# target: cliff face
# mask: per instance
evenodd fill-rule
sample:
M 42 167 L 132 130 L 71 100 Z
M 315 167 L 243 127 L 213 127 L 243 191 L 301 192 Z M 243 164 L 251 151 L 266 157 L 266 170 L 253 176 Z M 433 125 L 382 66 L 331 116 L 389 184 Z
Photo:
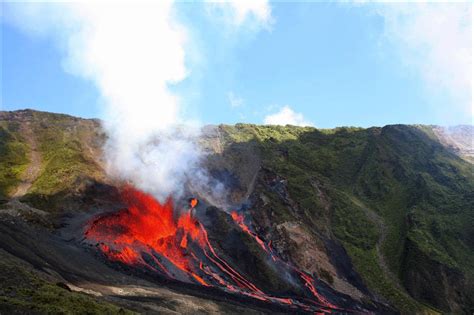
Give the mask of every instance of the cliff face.
M 447 127 L 432 127 L 433 131 L 441 143 L 446 147 L 467 161 L 474 163 L 474 126 L 470 125 L 457 125 L 459 126 Z
M 339 294 L 374 310 L 427 313 L 436 311 L 472 314 L 474 304 L 474 210 L 474 183 L 473 166 L 466 157 L 471 130 L 455 136 L 457 143 L 463 143 L 463 149 L 455 149 L 442 138 L 439 127 L 395 125 L 378 128 L 339 128 L 325 131 L 311 128 L 245 125 L 206 127 L 201 144 L 209 151 L 205 165 L 213 176 L 225 184 L 229 193 L 228 201 L 251 219 L 251 229 L 285 261 L 321 280 L 321 289 Z M 19 219 L 28 229 L 39 229 L 44 235 L 44 242 L 51 242 L 48 236 L 66 225 L 79 227 L 82 221 L 78 217 L 114 207 L 117 184 L 106 177 L 101 151 L 105 138 L 98 121 L 32 111 L 0 112 L 0 193 L 3 223 Z M 235 233 L 231 220 L 220 211 L 211 207 L 206 212 L 220 222 L 210 229 L 211 239 L 237 263 L 252 261 L 253 265 L 242 263 L 239 268 L 262 285 L 277 291 L 293 290 L 278 282 L 271 282 L 276 276 L 265 266 L 265 259 L 248 245 L 237 251 L 236 238 L 247 244 L 252 243 L 244 237 L 226 238 L 224 234 Z M 3 227 L 5 234 L 18 233 L 16 248 L 1 238 L 2 262 L 8 265 L 13 259 L 26 260 L 35 267 L 30 260 L 20 255 L 21 238 L 17 229 Z M 205 313 L 212 309 L 237 311 L 238 306 L 203 301 L 214 297 L 209 293 L 202 297 L 181 297 L 205 306 Z M 111 300 L 104 290 L 88 283 L 81 290 L 91 290 L 126 308 L 144 311 L 131 302 Z M 99 268 L 94 260 L 86 260 L 93 270 Z M 57 251 L 58 256 L 68 252 L 62 246 Z M 66 279 L 79 288 L 81 281 Z M 66 267 L 55 264 L 52 268 L 57 270 Z M 255 305 L 254 311 L 266 311 Z

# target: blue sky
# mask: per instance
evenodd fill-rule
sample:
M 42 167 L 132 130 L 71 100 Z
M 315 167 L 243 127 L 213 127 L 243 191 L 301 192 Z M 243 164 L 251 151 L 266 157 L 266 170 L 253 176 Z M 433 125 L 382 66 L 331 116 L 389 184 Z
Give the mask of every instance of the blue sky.
M 365 127 L 397 123 L 448 124 L 472 124 L 472 82 L 454 82 L 450 77 L 462 77 L 465 73 L 458 73 L 468 68 L 472 77 L 471 45 L 461 41 L 472 41 L 471 14 L 468 14 L 469 32 L 457 19 L 466 17 L 460 13 L 471 6 L 453 7 L 451 13 L 438 7 L 418 8 L 419 16 L 403 16 L 404 10 L 385 6 L 297 2 L 270 2 L 271 17 L 263 24 L 248 17 L 239 27 L 227 22 L 225 13 L 218 19 L 202 3 L 175 3 L 176 18 L 186 29 L 188 41 L 185 47 L 187 76 L 168 86 L 172 93 L 179 96 L 188 116 L 195 117 L 203 123 L 261 123 L 281 120 L 270 120 L 278 114 L 290 122 L 310 124 L 323 128 L 347 125 Z M 26 31 L 15 19 L 8 16 L 12 11 L 7 8 L 2 19 L 2 111 L 29 108 L 86 117 L 104 117 L 100 87 L 91 79 L 66 70 L 64 66 L 65 50 L 55 36 L 41 35 Z M 447 28 L 443 25 L 428 25 L 427 30 L 435 30 L 438 26 L 457 34 L 441 33 L 434 39 L 423 30 L 409 28 L 420 27 L 420 20 L 426 24 L 430 15 L 446 14 L 447 23 L 456 27 Z M 451 62 L 449 46 L 460 45 L 459 51 L 469 46 L 469 58 L 451 66 L 442 63 Z M 406 18 L 404 24 L 397 24 L 394 13 Z M 283 115 L 283 108 L 289 109 L 290 117 Z M 413 42 L 403 39 L 415 36 Z M 137 62 L 132 56 L 127 62 Z M 459 42 L 452 40 L 459 37 Z

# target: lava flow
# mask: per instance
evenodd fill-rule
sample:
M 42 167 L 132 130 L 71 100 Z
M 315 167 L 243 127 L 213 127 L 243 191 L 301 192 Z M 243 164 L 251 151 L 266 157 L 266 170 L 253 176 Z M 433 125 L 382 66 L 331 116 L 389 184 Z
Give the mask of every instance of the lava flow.
M 332 309 L 338 309 L 338 307 L 332 304 L 319 293 L 317 291 L 314 285 L 314 282 L 317 281 L 307 274 L 299 270 L 292 265 L 282 260 L 278 257 L 274 251 L 271 246 L 271 241 L 267 244 L 255 233 L 251 230 L 249 226 L 245 224 L 244 216 L 240 214 L 235 211 L 231 211 L 231 216 L 234 221 L 240 228 L 254 239 L 267 254 L 269 254 L 273 261 L 278 262 L 285 265 L 289 269 L 293 271 L 297 274 L 319 303 L 321 303 L 325 306 Z
M 176 217 L 173 208 L 173 203 L 170 198 L 162 205 L 151 196 L 129 186 L 123 189 L 121 196 L 126 208 L 117 212 L 104 215 L 95 219 L 88 224 L 85 234 L 87 242 L 95 243 L 108 259 L 126 264 L 130 266 L 146 268 L 169 278 L 185 282 L 208 286 L 220 287 L 229 292 L 242 294 L 259 300 L 282 304 L 305 309 L 330 310 L 335 308 L 316 292 L 311 277 L 299 271 L 306 287 L 309 288 L 316 301 L 312 307 L 296 299 L 272 296 L 264 292 L 217 254 L 216 249 L 212 246 L 205 228 L 192 214 L 193 210 L 198 205 L 198 200 L 194 198 L 189 200 L 189 208 Z M 266 244 L 244 224 L 243 218 L 233 212 L 232 218 L 242 230 L 252 236 L 274 261 L 277 259 L 270 246 Z

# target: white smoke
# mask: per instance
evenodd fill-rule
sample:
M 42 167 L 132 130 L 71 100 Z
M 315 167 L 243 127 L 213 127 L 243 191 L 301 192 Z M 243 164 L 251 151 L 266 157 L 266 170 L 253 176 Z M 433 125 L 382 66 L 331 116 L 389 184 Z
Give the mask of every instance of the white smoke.
M 211 183 L 199 165 L 202 153 L 195 141 L 200 132 L 195 124 L 186 123 L 185 111 L 177 95 L 170 92 L 169 85 L 185 79 L 189 72 L 185 64 L 187 35 L 185 27 L 176 17 L 172 0 L 148 1 L 98 1 L 9 3 L 6 7 L 9 18 L 16 25 L 32 34 L 53 37 L 65 53 L 64 64 L 67 70 L 94 82 L 103 97 L 106 130 L 108 135 L 106 150 L 109 173 L 114 177 L 131 182 L 139 188 L 153 194 L 162 201 L 170 195 L 180 195 L 185 182 L 194 175 L 202 183 Z M 239 20 L 243 20 L 248 13 L 262 19 L 270 17 L 268 3 L 263 6 L 231 6 L 236 9 Z

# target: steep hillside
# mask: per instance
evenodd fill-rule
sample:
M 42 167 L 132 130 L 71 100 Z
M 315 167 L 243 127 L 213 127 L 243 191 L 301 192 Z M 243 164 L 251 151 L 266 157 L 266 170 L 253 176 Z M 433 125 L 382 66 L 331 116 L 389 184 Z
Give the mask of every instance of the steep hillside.
M 105 176 L 102 168 L 101 149 L 105 137 L 97 120 L 89 120 L 63 115 L 26 110 L 14 112 L 0 112 L 0 124 L 2 136 L 0 151 L 2 156 L 3 172 L 0 176 L 1 182 L 0 198 L 12 196 L 31 201 L 38 205 L 42 203 L 49 207 L 48 211 L 64 206 L 64 201 L 84 188 L 84 183 L 88 180 L 105 181 Z
M 438 138 L 441 143 L 442 143 L 452 151 L 471 163 L 474 162 L 474 126 L 470 125 L 457 125 L 459 126 L 447 127 L 432 127 L 433 131 Z
M 430 305 L 440 310 L 469 313 L 473 306 L 473 285 L 474 185 L 473 166 L 452 153 L 436 140 L 431 127 L 396 125 L 370 129 L 340 128 L 333 130 L 319 130 L 308 128 L 239 125 L 219 127 L 218 132 L 226 144 L 222 154 L 228 162 L 226 166 L 233 174 L 239 174 L 242 167 L 248 168 L 253 158 L 239 148 L 251 146 L 252 155 L 259 151 L 260 171 L 254 183 L 242 178 L 242 191 L 248 190 L 248 186 L 254 186 L 250 207 L 256 224 L 260 225 L 261 232 L 294 261 L 326 277 L 335 284 L 345 280 L 357 288 L 357 275 L 352 279 L 342 276 L 344 268 L 352 268 L 349 263 L 345 266 L 338 266 L 338 261 L 347 253 L 356 271 L 370 290 L 383 297 L 406 313 L 425 309 L 420 303 Z M 343 248 L 336 247 L 339 241 Z
M 456 150 L 441 139 L 440 128 L 431 126 L 392 125 L 381 128 L 340 128 L 325 130 L 312 128 L 245 125 L 206 127 L 201 143 L 209 152 L 205 164 L 211 174 L 227 186 L 230 204 L 248 218 L 259 237 L 286 262 L 321 280 L 322 289 L 338 292 L 377 312 L 398 311 L 404 314 L 446 312 L 471 314 L 474 310 L 474 170 L 466 155 L 472 128 L 463 128 L 464 136 L 457 134 L 456 141 L 463 144 L 463 150 Z M 238 312 L 242 306 L 238 301 L 228 304 L 220 298 L 216 302 L 212 291 L 200 296 L 191 288 L 174 287 L 165 292 L 144 293 L 144 285 L 134 291 L 135 303 L 118 298 L 89 278 L 71 261 L 64 265 L 49 260 L 43 253 L 50 251 L 59 257 L 68 253 L 70 244 L 62 243 L 74 234 L 63 226 L 74 227 L 77 234 L 88 215 L 116 207 L 116 184 L 106 177 L 101 151 L 105 138 L 98 121 L 27 110 L 14 112 L 0 112 L 0 206 L 2 239 L 0 261 L 13 277 L 19 277 L 29 284 L 26 289 L 53 290 L 51 294 L 62 294 L 49 283 L 66 282 L 87 292 L 100 293 L 101 299 L 140 312 L 145 310 L 135 302 L 145 301 L 144 296 L 155 296 L 146 300 L 153 310 L 172 310 L 165 300 L 176 294 L 201 307 L 204 314 L 217 311 Z M 231 217 L 210 207 L 205 212 L 218 221 L 209 231 L 211 239 L 244 273 L 254 277 L 256 282 L 272 290 L 289 292 L 296 289 L 283 286 L 266 266 L 265 260 L 247 237 L 236 232 Z M 104 276 L 102 282 L 123 292 L 127 280 L 116 280 L 115 272 L 98 265 L 101 261 L 77 256 L 77 262 Z M 74 307 L 75 303 L 91 303 L 99 308 L 103 302 L 82 293 L 68 292 L 66 299 L 52 299 L 61 307 Z M 20 304 L 26 308 L 31 307 L 21 294 L 15 302 L 6 283 L 2 288 L 2 308 Z M 45 247 L 30 257 L 28 239 L 34 234 L 41 235 L 34 243 L 35 248 Z M 173 306 L 177 312 L 193 312 L 193 306 Z M 253 305 L 254 312 L 269 311 L 261 305 Z M 246 244 L 242 250 L 236 242 L 237 238 Z M 244 263 L 249 256 L 255 266 Z M 241 236 L 226 239 L 229 233 Z M 77 299 L 68 294 L 81 294 Z M 6 235 L 15 239 L 7 242 Z
M 242 313 L 254 314 L 269 313 L 268 308 L 250 304 L 243 307 L 239 301 L 228 302 L 228 298 L 204 292 L 199 289 L 166 282 L 156 285 L 156 279 L 149 279 L 116 265 L 110 265 L 99 256 L 95 248 L 83 243 L 85 227 L 90 218 L 99 213 L 116 210 L 119 205 L 117 190 L 105 175 L 101 149 L 105 139 L 99 121 L 82 119 L 71 116 L 26 110 L 12 112 L 0 112 L 0 177 L 0 265 L 3 271 L 0 281 L 0 313 L 13 314 L 116 314 L 145 313 L 175 314 Z

